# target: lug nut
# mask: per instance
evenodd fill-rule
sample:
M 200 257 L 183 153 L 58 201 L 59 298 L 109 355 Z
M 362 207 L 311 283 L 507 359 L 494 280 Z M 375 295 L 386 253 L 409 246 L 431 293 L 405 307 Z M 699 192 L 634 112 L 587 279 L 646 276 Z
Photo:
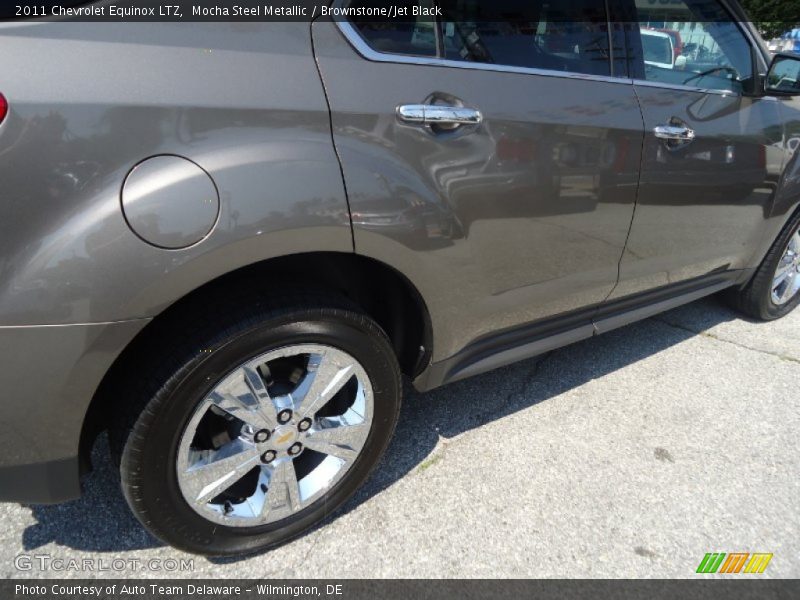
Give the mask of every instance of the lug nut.
M 303 449 L 302 443 L 296 442 L 288 449 L 288 454 L 292 456 L 295 456 L 299 454 Z
M 292 416 L 292 411 L 289 409 L 285 409 L 280 411 L 277 416 L 279 423 L 284 424 L 291 420 Z
M 262 454 L 261 459 L 263 463 L 267 463 L 267 464 L 271 462 L 275 459 L 277 455 L 275 451 L 273 450 L 268 450 Z
M 270 432 L 267 430 L 261 430 L 256 432 L 254 436 L 254 441 L 257 443 L 262 443 L 268 441 L 270 437 Z
M 311 428 L 312 423 L 311 419 L 307 418 L 301 420 L 298 426 L 299 431 L 304 432 Z

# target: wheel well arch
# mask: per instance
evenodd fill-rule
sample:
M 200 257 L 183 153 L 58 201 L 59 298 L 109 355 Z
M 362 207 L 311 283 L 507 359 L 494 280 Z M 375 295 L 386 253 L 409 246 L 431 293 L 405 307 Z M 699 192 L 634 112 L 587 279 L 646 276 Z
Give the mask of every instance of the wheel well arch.
M 139 356 L 157 346 L 159 338 L 179 312 L 225 290 L 233 290 L 245 287 L 258 293 L 267 293 L 276 285 L 313 289 L 345 296 L 360 307 L 381 326 L 391 341 L 403 373 L 413 379 L 425 368 L 432 354 L 432 323 L 426 303 L 414 284 L 396 269 L 380 261 L 352 253 L 336 252 L 311 252 L 268 259 L 233 270 L 185 294 L 152 319 L 123 350 L 106 373 L 93 396 L 83 422 L 79 446 L 81 473 L 91 469 L 90 454 L 97 435 L 107 428 L 111 416 L 116 408 L 113 402 L 115 387 L 121 383 L 127 368 Z

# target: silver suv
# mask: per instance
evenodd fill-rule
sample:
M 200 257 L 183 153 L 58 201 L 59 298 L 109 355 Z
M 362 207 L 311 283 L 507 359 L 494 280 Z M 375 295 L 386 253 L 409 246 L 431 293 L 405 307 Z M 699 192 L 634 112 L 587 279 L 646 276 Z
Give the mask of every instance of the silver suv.
M 396 425 L 403 375 L 422 391 L 536 355 L 718 291 L 756 320 L 780 318 L 800 304 L 800 56 L 771 56 L 739 7 L 725 0 L 577 0 L 567 3 L 480 0 L 438 5 L 442 16 L 384 20 L 359 15 L 301 23 L 89 23 L 58 20 L 0 24 L 3 53 L 0 112 L 0 500 L 45 503 L 76 499 L 93 442 L 106 429 L 129 507 L 155 536 L 184 550 L 212 555 L 247 553 L 293 539 L 343 504 L 376 467 Z

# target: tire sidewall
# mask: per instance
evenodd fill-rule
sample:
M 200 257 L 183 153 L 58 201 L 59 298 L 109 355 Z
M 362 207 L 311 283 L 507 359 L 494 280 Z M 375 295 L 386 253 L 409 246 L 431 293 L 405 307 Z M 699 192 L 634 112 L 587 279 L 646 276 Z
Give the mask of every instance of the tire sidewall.
M 224 341 L 204 347 L 162 388 L 137 421 L 124 449 L 122 459 L 123 487 L 135 513 L 146 516 L 148 528 L 165 541 L 180 548 L 209 555 L 241 554 L 280 544 L 296 536 L 334 511 L 352 495 L 369 475 L 385 449 L 394 430 L 400 401 L 400 390 L 398 368 L 390 345 L 377 327 L 364 317 L 336 310 L 323 317 L 286 317 L 261 323 L 241 331 L 231 333 Z M 317 343 L 335 347 L 353 356 L 364 367 L 373 389 L 374 409 L 371 429 L 361 453 L 335 487 L 305 509 L 283 520 L 255 527 L 228 527 L 206 520 L 189 506 L 179 489 L 176 468 L 177 451 L 183 432 L 199 404 L 220 380 L 238 366 L 259 355 L 278 348 L 301 343 Z
M 800 225 L 800 215 L 798 215 L 784 231 L 775 245 L 775 252 L 771 255 L 767 265 L 769 276 L 766 280 L 767 284 L 761 298 L 762 310 L 765 316 L 770 319 L 777 319 L 782 317 L 793 311 L 800 303 L 800 293 L 796 293 L 794 297 L 789 301 L 783 304 L 779 305 L 773 302 L 772 297 L 773 282 L 778 265 L 785 252 L 787 246 L 792 236 L 797 232 Z

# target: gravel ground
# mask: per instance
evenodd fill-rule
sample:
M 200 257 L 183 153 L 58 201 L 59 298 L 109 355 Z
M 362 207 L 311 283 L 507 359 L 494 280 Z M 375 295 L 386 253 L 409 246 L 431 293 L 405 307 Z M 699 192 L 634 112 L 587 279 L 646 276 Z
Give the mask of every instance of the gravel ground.
M 742 320 L 714 300 L 705 300 L 555 352 L 541 360 L 524 362 L 422 395 L 408 390 L 397 434 L 378 473 L 343 510 L 299 540 L 270 553 L 239 560 L 209 560 L 195 556 L 193 569 L 169 576 L 208 577 L 691 577 L 705 552 L 770 552 L 775 554 L 764 576 L 800 578 L 800 310 L 777 323 L 759 324 Z M 85 572 L 14 568 L 17 555 L 47 555 L 56 559 L 141 559 L 191 558 L 150 538 L 127 510 L 102 440 L 95 449 L 96 469 L 86 480 L 84 498 L 61 506 L 23 506 L 0 503 L 0 574 L 4 577 L 87 577 Z M 166 573 L 140 565 L 136 571 L 103 571 L 100 576 L 163 577 Z

